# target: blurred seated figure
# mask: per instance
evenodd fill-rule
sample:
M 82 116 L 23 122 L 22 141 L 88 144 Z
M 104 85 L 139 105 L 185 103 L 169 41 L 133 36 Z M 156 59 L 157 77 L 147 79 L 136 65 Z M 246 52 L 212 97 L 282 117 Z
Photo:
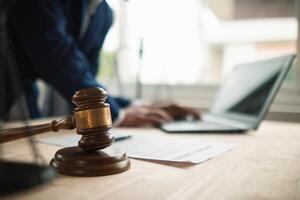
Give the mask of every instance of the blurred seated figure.
M 70 102 L 72 95 L 79 89 L 93 87 L 99 87 L 106 88 L 101 83 L 97 82 L 95 78 L 100 66 L 99 59 L 99 54 L 108 31 L 113 21 L 113 14 L 111 9 L 105 0 L 16 0 L 14 5 L 9 11 L 8 19 L 14 42 L 24 89 L 30 114 L 32 118 L 42 117 L 37 105 L 39 93 L 36 83 L 36 79 L 42 79 L 54 88 L 66 99 Z M 149 106 L 133 105 L 131 100 L 121 97 L 109 96 L 107 102 L 111 107 L 111 114 L 115 125 L 124 126 L 157 125 L 174 119 L 191 115 L 197 118 L 199 115 L 197 111 L 193 109 L 176 105 L 153 105 Z

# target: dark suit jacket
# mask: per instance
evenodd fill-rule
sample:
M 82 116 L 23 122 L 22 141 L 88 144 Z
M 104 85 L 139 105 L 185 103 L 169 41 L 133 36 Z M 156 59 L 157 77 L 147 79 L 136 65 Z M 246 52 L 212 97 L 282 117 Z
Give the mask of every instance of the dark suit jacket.
M 70 100 L 75 91 L 83 88 L 94 87 L 105 87 L 95 81 L 95 77 L 98 70 L 99 52 L 101 49 L 106 35 L 112 23 L 113 18 L 112 12 L 105 0 L 100 4 L 95 13 L 91 18 L 87 31 L 82 38 L 79 38 L 80 29 L 87 11 L 89 0 L 18 0 L 15 5 L 9 12 L 9 21 L 16 43 L 15 43 L 19 60 L 20 68 L 32 117 L 38 117 L 37 100 L 37 92 L 36 88 L 33 84 L 37 78 L 41 78 L 58 90 L 66 99 Z M 111 111 L 113 120 L 118 117 L 120 108 L 128 106 L 130 101 L 120 98 L 116 98 L 109 96 L 108 101 L 111 107 Z

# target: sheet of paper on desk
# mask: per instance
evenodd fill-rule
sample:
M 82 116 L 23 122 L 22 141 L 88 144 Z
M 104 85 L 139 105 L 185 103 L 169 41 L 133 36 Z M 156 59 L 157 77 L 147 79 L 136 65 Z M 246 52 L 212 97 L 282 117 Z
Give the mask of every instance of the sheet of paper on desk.
M 134 135 L 132 138 L 114 143 L 114 146 L 122 149 L 127 152 L 127 155 L 132 158 L 146 159 L 151 160 L 158 160 L 175 162 L 200 163 L 219 155 L 234 148 L 236 146 L 232 144 L 203 141 L 195 141 L 188 138 L 184 139 L 180 138 L 176 138 L 164 136 L 138 135 Z M 49 138 L 45 138 L 38 140 L 40 142 L 64 147 L 71 146 L 76 146 L 78 141 L 81 137 L 78 135 L 69 135 L 63 136 Z M 119 137 L 124 135 L 115 133 L 115 137 Z

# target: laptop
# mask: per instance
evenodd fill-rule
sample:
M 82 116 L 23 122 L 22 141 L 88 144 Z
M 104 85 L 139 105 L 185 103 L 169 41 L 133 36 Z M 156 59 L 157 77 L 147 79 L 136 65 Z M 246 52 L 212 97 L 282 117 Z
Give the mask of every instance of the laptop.
M 208 113 L 204 113 L 201 120 L 193 120 L 175 121 L 164 124 L 159 127 L 164 131 L 171 133 L 215 133 L 222 132 L 226 133 L 233 132 L 245 132 L 249 130 L 257 129 L 269 110 L 269 108 L 289 70 L 295 58 L 295 55 L 287 55 L 275 58 L 251 63 L 243 64 L 236 66 L 221 87 L 214 101 L 213 105 Z

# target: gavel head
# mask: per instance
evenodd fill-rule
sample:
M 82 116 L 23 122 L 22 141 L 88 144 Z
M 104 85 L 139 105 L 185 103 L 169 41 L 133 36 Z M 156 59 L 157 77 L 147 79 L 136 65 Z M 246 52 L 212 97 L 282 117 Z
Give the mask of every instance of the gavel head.
M 110 105 L 104 102 L 108 98 L 108 93 L 104 89 L 100 88 L 89 88 L 77 91 L 72 98 L 72 102 L 77 106 L 74 110 L 74 123 L 78 134 L 82 135 L 82 137 L 78 144 L 79 147 L 84 151 L 93 151 L 97 150 L 102 149 L 111 145 L 114 141 L 114 137 L 110 135 L 109 131 L 112 127 L 112 121 L 110 111 Z

